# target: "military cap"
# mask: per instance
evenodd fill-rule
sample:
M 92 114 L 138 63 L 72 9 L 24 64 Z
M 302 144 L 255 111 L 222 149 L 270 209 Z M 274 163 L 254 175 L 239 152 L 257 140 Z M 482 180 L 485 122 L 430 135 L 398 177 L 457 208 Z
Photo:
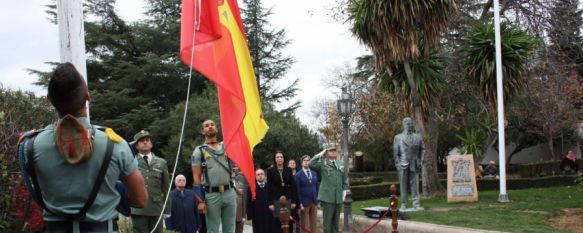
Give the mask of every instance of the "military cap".
M 336 150 L 336 145 L 333 143 L 326 143 L 328 144 L 324 144 L 324 149 L 325 151 Z
M 141 131 L 135 134 L 133 138 L 134 140 L 134 142 L 138 142 L 141 139 L 145 137 L 151 137 L 150 133 L 149 132 L 145 130 L 141 130 Z

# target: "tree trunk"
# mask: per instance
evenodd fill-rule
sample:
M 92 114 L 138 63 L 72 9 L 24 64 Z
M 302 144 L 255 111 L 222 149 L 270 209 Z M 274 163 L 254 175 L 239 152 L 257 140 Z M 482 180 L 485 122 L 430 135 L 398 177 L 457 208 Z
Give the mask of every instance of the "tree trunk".
M 427 131 L 429 137 L 425 141 L 426 151 L 425 160 L 425 164 L 423 164 L 422 173 L 422 195 L 425 197 L 444 197 L 446 193 L 444 187 L 439 183 L 439 179 L 437 165 L 438 157 L 437 153 L 438 137 L 439 136 L 438 125 L 434 120 L 428 120 Z
M 419 133 L 424 138 L 429 138 L 426 140 L 426 147 L 425 162 L 422 168 L 422 195 L 426 197 L 443 196 L 444 192 L 444 188 L 440 185 L 437 172 L 437 130 L 436 124 L 432 124 L 431 131 L 436 131 L 431 133 L 426 131 L 425 123 L 423 113 L 421 106 L 421 99 L 413 78 L 413 74 L 409 63 L 405 60 L 404 66 L 409 86 L 411 90 L 414 118 Z M 428 137 L 424 136 L 428 134 Z
M 553 138 L 551 133 L 550 136 L 548 138 L 548 143 L 551 155 L 551 158 L 555 158 L 554 148 L 553 144 L 554 144 Z

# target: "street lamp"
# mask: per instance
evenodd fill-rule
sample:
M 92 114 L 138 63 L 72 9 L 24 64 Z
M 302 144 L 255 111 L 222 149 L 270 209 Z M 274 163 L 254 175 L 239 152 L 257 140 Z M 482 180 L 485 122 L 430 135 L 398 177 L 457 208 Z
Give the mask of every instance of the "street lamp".
M 344 232 L 352 232 L 352 207 L 351 209 L 352 201 L 349 179 L 349 165 L 348 140 L 349 118 L 352 112 L 352 104 L 353 100 L 351 95 L 347 92 L 347 88 L 343 86 L 341 96 L 337 103 L 338 111 L 342 119 L 343 128 L 342 143 L 342 150 L 344 165 L 345 167 L 344 174 L 347 180 L 346 181 L 348 185 L 344 202 Z

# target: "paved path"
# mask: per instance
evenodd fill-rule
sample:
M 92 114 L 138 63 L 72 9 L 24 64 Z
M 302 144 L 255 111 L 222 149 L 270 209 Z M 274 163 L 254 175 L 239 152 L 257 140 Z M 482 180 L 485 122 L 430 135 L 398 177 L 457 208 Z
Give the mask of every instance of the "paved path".
M 492 231 L 460 227 L 441 225 L 420 222 L 401 220 L 398 223 L 398 231 L 401 233 L 501 233 L 498 231 Z M 366 217 L 367 216 L 354 215 L 353 227 L 362 231 L 375 223 L 378 220 Z M 391 223 L 390 219 L 383 220 L 372 230 L 368 233 L 382 233 L 391 232 Z M 252 227 L 248 221 L 244 228 L 244 233 L 252 233 Z M 342 229 L 343 221 L 343 216 L 341 213 L 340 220 L 340 226 Z M 318 220 L 322 221 L 321 210 L 318 213 Z M 321 231 L 321 221 L 320 224 L 320 233 Z

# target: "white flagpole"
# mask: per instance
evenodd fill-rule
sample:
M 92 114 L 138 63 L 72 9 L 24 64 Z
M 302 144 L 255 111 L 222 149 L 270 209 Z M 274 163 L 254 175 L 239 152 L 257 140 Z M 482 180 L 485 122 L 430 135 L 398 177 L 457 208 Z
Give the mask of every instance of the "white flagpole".
M 72 63 L 79 72 L 84 78 L 87 84 L 86 57 L 85 50 L 84 29 L 83 10 L 82 1 L 78 0 L 57 0 L 57 10 L 60 46 L 60 59 L 61 63 L 68 62 Z M 87 102 L 87 108 L 88 120 L 89 118 L 89 107 Z
M 500 20 L 499 7 L 499 0 L 493 0 L 494 6 L 494 14 L 495 36 L 496 65 L 497 93 L 497 102 L 498 134 L 499 170 L 499 178 L 500 190 L 498 202 L 508 202 L 509 200 L 506 190 L 506 163 L 505 140 L 505 129 L 503 93 L 503 79 L 502 68 L 501 45 Z

